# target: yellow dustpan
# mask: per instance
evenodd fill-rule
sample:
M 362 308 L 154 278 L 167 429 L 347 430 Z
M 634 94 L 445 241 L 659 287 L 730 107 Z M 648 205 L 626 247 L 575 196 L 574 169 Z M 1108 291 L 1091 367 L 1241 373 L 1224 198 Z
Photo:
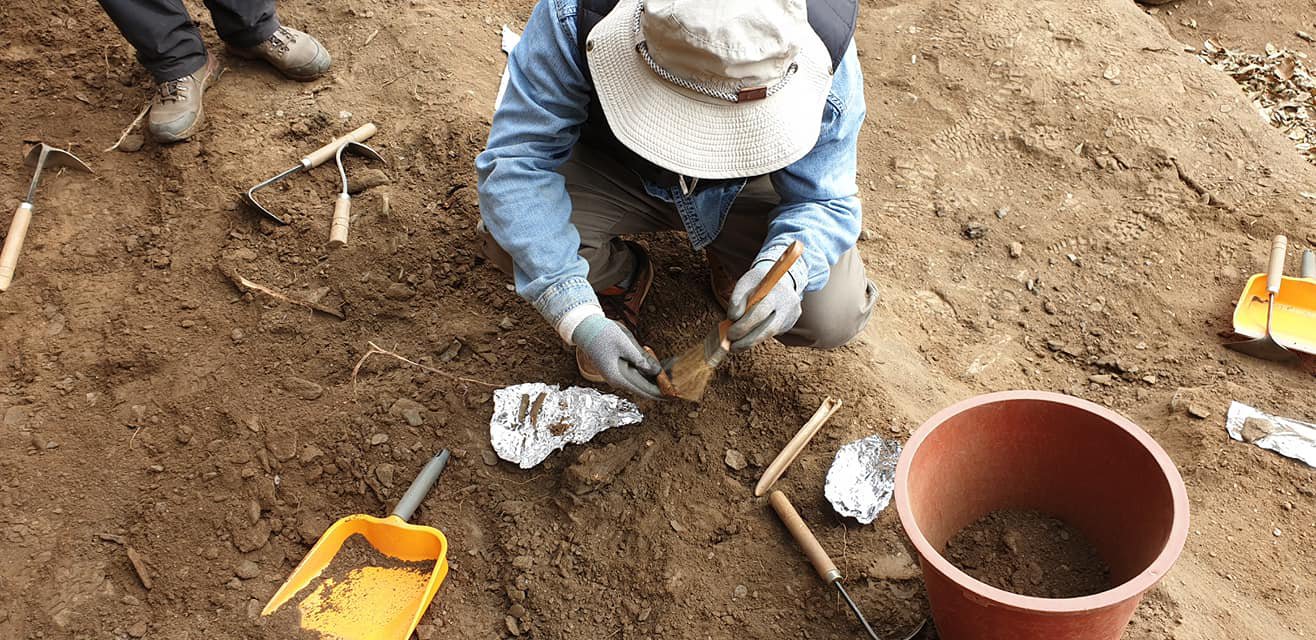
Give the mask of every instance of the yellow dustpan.
M 267 604 L 261 615 L 270 616 L 308 587 L 312 587 L 297 604 L 301 628 L 321 633 L 323 637 L 347 640 L 405 640 L 410 637 L 448 572 L 446 537 L 436 529 L 407 522 L 441 474 L 449 459 L 449 453 L 445 448 L 426 465 L 387 518 L 359 515 L 344 517 L 329 527 Z M 342 575 L 322 576 L 349 537 L 360 534 L 377 551 L 396 561 L 435 563 L 424 571 L 404 566 L 355 566 Z
M 1316 265 L 1309 252 L 1303 259 L 1302 278 L 1280 277 L 1280 286 L 1276 294 L 1270 332 L 1275 342 L 1284 348 L 1316 355 Z M 1267 335 L 1267 310 L 1269 299 L 1269 275 L 1264 273 L 1254 275 L 1249 279 L 1236 307 L 1233 318 L 1234 332 L 1246 337 L 1256 339 Z

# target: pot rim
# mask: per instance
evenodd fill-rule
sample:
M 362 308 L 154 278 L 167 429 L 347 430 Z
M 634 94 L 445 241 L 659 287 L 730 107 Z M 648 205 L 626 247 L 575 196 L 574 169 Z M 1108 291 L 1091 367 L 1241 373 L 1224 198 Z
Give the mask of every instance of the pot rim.
M 923 423 L 906 444 L 898 462 L 895 479 L 895 502 L 903 528 L 923 559 L 960 587 L 989 602 L 1009 608 L 1052 614 L 1078 614 L 1111 607 L 1141 595 L 1162 579 L 1176 561 L 1186 542 L 1189 530 L 1189 503 L 1186 487 L 1171 458 L 1149 434 L 1119 413 L 1086 400 L 1054 392 L 1017 390 L 991 393 L 966 399 L 938 412 Z M 1075 598 L 1041 598 L 1012 593 L 981 582 L 953 565 L 935 549 L 923 534 L 915 519 L 907 486 L 912 460 L 931 433 L 953 416 L 981 406 L 1016 400 L 1031 400 L 1067 405 L 1092 413 L 1125 431 L 1148 451 L 1162 471 L 1169 485 L 1174 513 L 1171 529 L 1163 549 L 1148 567 L 1134 577 L 1107 591 Z

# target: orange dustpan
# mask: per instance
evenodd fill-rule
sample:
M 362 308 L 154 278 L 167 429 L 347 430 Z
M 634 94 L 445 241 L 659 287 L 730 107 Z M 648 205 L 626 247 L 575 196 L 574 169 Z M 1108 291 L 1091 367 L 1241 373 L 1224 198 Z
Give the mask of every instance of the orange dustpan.
M 1308 253 L 1303 260 L 1302 278 L 1279 276 L 1280 285 L 1275 293 L 1273 315 L 1270 321 L 1270 333 L 1275 343 L 1286 349 L 1312 354 L 1316 354 L 1316 265 Z M 1267 318 L 1271 280 L 1268 273 L 1255 274 L 1249 279 L 1236 307 L 1233 318 L 1234 332 L 1249 338 L 1258 339 L 1267 335 Z
M 344 517 L 329 527 L 267 604 L 261 615 L 270 616 L 305 589 L 314 585 L 297 604 L 302 629 L 318 632 L 325 638 L 349 640 L 405 640 L 410 637 L 448 572 L 446 537 L 436 529 L 407 522 L 441 474 L 449 459 L 449 453 L 445 448 L 426 465 L 387 518 L 359 515 Z M 426 572 L 399 566 L 356 566 L 343 575 L 320 578 L 347 539 L 358 533 L 379 553 L 404 562 L 434 562 L 433 569 Z

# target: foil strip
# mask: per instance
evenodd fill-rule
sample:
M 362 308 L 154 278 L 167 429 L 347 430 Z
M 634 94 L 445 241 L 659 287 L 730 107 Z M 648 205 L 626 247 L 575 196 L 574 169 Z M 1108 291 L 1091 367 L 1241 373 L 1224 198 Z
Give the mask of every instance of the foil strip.
M 896 467 L 901 451 L 901 444 L 874 435 L 842 446 L 838 451 L 825 480 L 825 496 L 838 514 L 854 518 L 863 524 L 871 524 L 881 511 L 889 505 L 894 492 Z

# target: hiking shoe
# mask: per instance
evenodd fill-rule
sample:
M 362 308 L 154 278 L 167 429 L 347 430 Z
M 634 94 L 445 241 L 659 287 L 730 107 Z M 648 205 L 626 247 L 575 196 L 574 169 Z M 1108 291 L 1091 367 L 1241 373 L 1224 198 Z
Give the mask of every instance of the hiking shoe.
M 269 63 L 285 76 L 291 79 L 302 81 L 312 80 L 324 74 L 330 67 L 332 61 L 329 53 L 318 40 L 306 33 L 281 25 L 267 40 L 253 47 L 246 48 L 230 47 L 231 51 L 237 56 L 249 59 L 262 59 Z
M 192 74 L 179 79 L 162 82 L 156 86 L 148 119 L 148 131 L 155 140 L 162 143 L 172 143 L 185 140 L 194 135 L 203 123 L 203 94 L 207 87 L 218 76 L 218 61 L 208 54 L 205 66 Z
M 735 281 L 716 256 L 710 252 L 706 254 L 710 272 L 710 284 L 715 300 L 724 311 L 729 309 L 731 295 L 734 291 Z
M 626 246 L 633 252 L 635 260 L 632 283 L 626 288 L 615 286 L 596 292 L 606 317 L 619 323 L 634 335 L 638 335 L 637 331 L 642 307 L 651 289 L 654 276 L 652 264 L 645 249 L 635 242 L 625 241 Z M 601 383 L 605 381 L 583 350 L 576 348 L 576 356 L 578 369 L 582 377 L 591 382 Z

